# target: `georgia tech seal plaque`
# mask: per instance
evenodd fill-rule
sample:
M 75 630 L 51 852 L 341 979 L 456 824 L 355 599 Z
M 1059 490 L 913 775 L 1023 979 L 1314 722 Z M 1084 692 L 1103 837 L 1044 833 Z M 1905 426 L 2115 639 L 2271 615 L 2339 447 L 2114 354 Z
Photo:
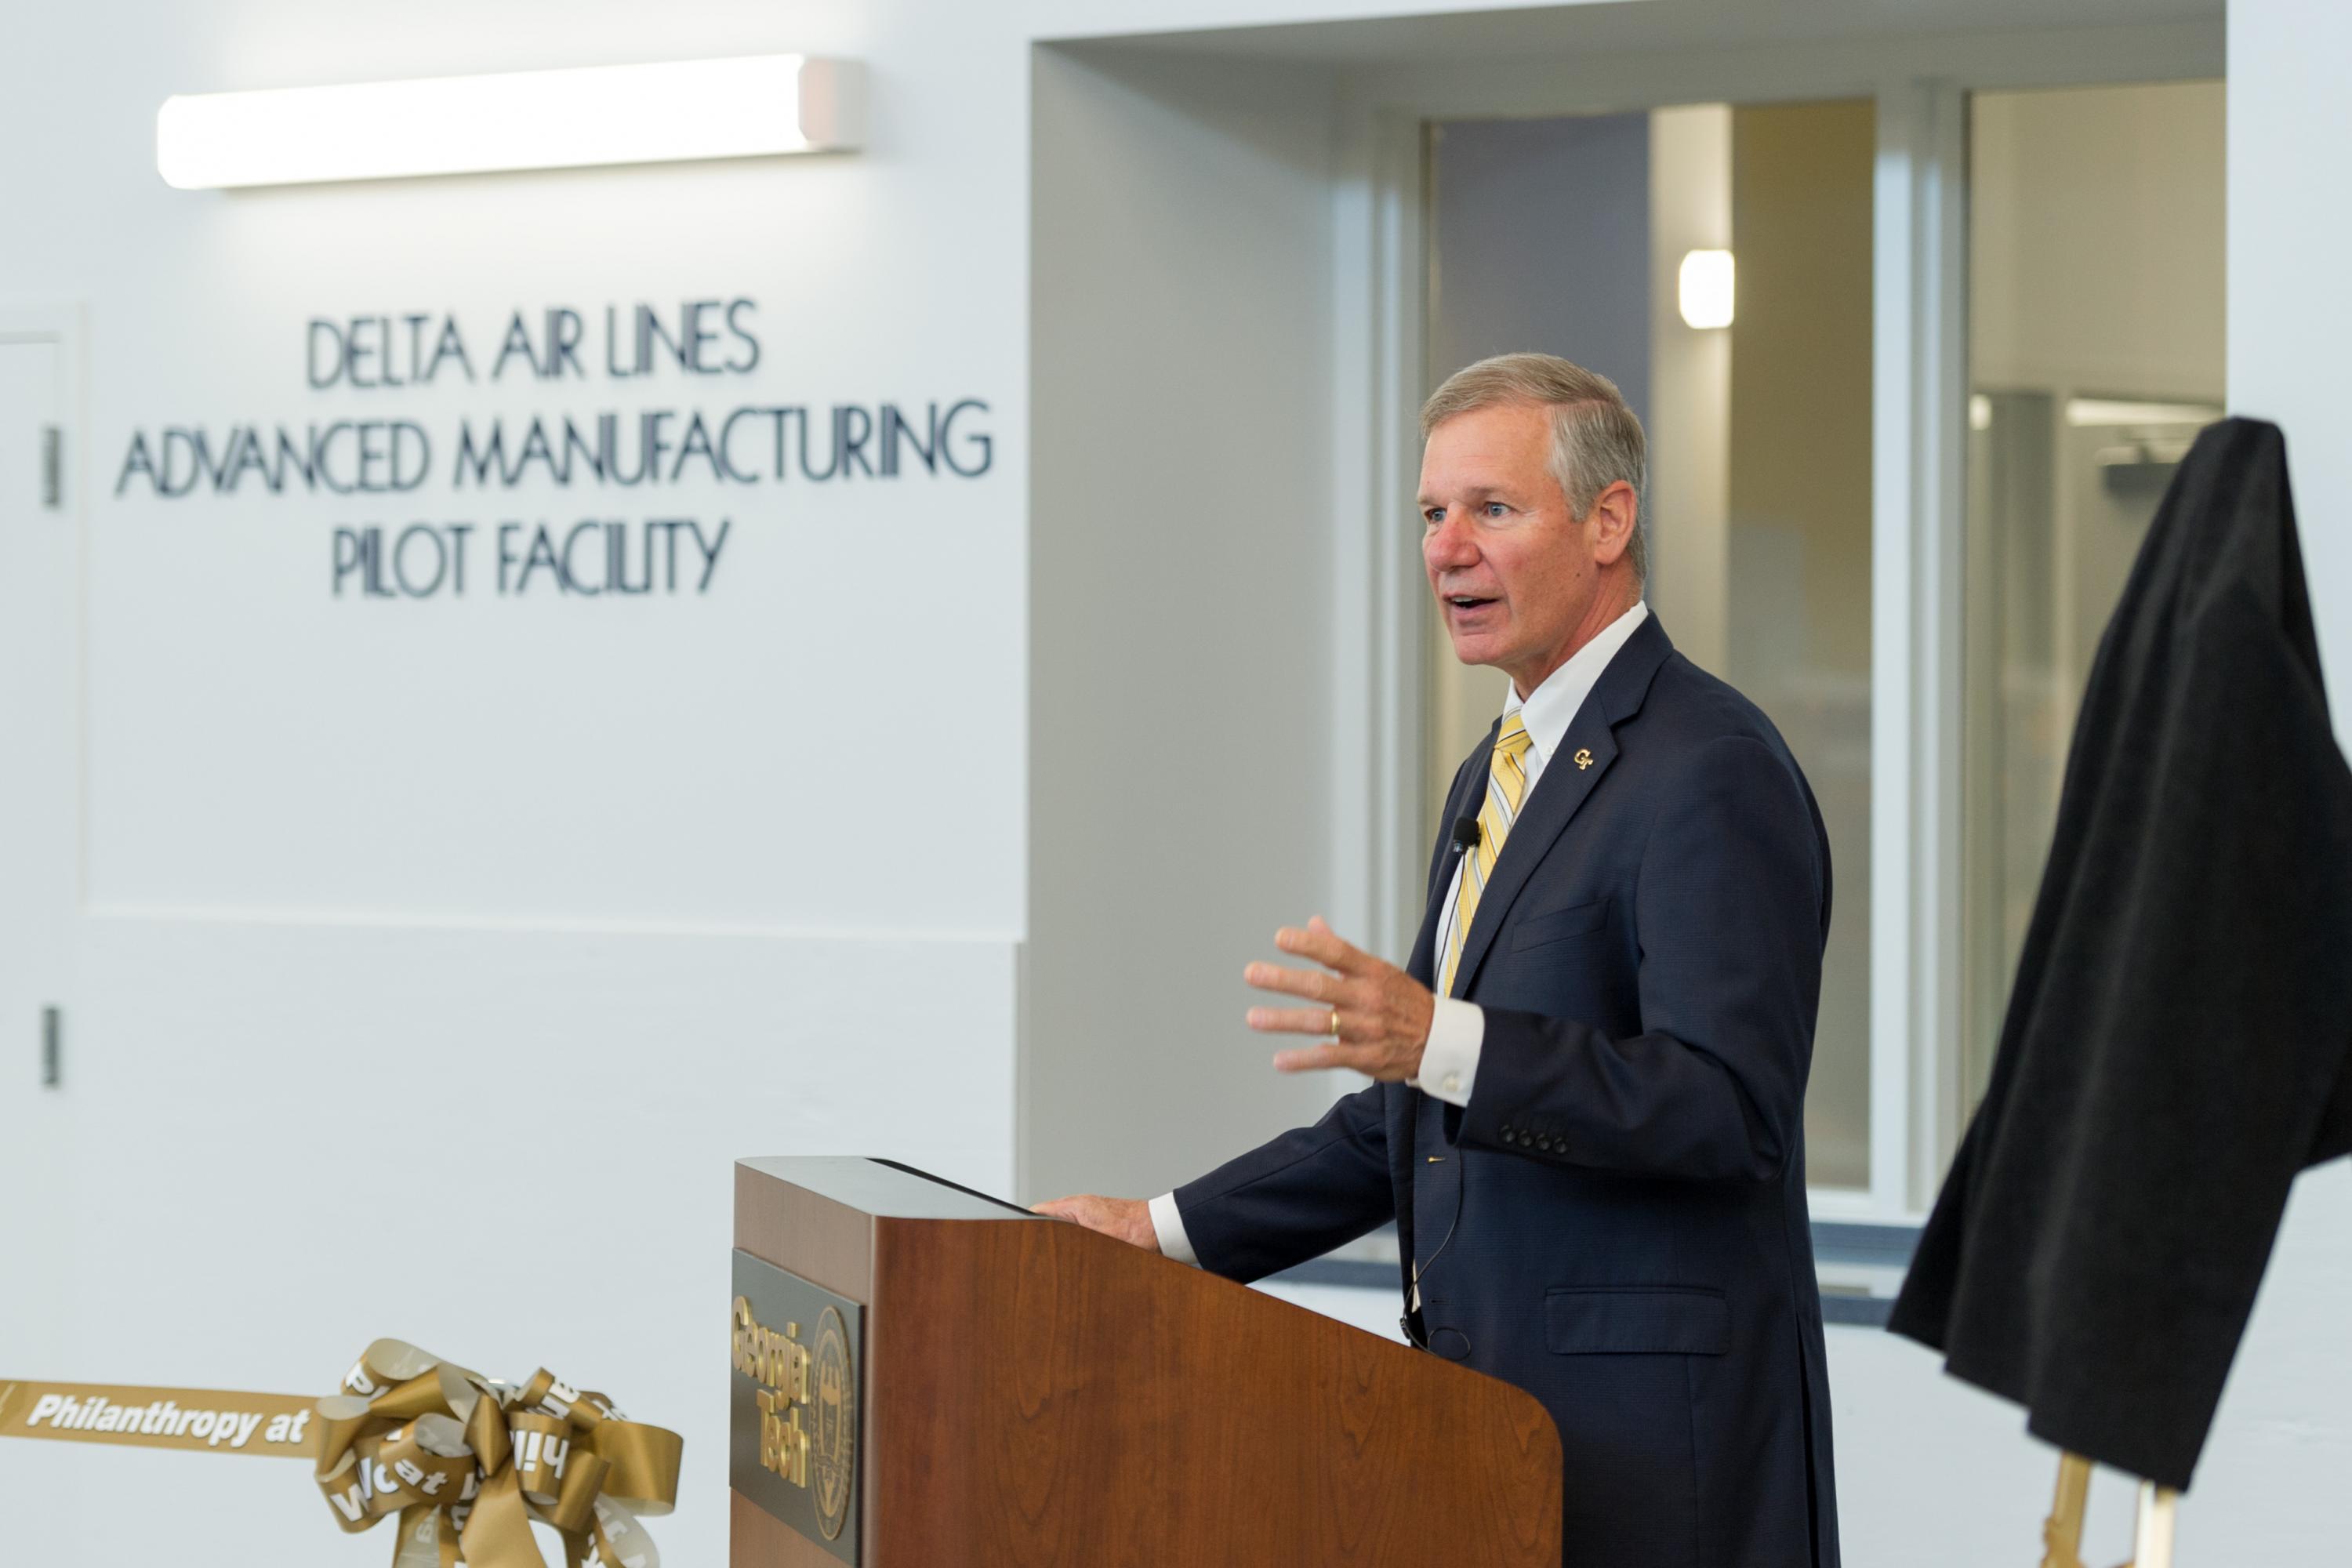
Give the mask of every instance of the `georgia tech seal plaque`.
M 858 1563 L 856 1494 L 862 1307 L 739 1249 L 733 1253 L 733 1299 L 730 1304 L 730 1481 L 735 1490 L 846 1563 Z
M 848 1342 L 848 1328 L 841 1312 L 829 1303 L 820 1314 L 814 1371 L 813 1404 L 815 1415 L 812 1458 L 811 1489 L 817 1506 L 820 1530 L 828 1541 L 841 1538 L 848 1521 L 856 1448 L 856 1390 Z

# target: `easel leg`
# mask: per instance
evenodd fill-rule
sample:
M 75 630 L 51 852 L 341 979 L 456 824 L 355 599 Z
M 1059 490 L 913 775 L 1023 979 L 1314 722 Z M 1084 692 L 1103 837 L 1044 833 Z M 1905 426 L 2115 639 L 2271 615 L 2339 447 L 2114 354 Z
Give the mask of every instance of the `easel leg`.
M 2092 1466 L 2088 1459 L 2070 1453 L 2062 1455 L 2053 1510 L 2044 1525 L 2045 1553 L 2041 1568 L 2084 1568 L 2080 1551 Z
M 2140 1486 L 2135 1535 L 2135 1557 L 2128 1568 L 2172 1568 L 2177 1492 L 2145 1480 Z

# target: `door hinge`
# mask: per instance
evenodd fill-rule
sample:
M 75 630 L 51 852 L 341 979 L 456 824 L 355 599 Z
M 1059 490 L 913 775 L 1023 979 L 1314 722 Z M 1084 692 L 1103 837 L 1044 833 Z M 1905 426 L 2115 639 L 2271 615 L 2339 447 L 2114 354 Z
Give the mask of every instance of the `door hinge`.
M 40 461 L 42 506 L 56 510 L 63 505 L 63 435 L 61 427 L 52 425 L 42 427 Z
M 61 1008 L 52 1005 L 44 1007 L 42 1014 L 42 1082 L 44 1087 L 54 1089 L 62 1085 Z

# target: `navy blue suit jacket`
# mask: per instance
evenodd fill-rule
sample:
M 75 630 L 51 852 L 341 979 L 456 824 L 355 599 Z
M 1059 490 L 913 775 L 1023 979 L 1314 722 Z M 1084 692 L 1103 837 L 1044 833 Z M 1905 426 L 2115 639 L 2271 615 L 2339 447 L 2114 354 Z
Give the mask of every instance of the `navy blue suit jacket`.
M 1831 896 L 1828 842 L 1808 784 L 1773 726 L 1751 703 L 1678 655 L 1653 616 L 1613 658 L 1540 775 L 1501 852 L 1466 940 L 1453 992 L 1483 1006 L 1485 1035 L 1470 1104 L 1456 1109 L 1402 1084 L 1377 1084 L 1342 1100 L 1317 1124 L 1290 1131 L 1176 1191 L 1185 1231 L 1206 1268 L 1248 1281 L 1319 1255 L 1393 1219 L 1404 1258 L 1419 1262 L 1429 1348 L 1528 1390 L 1551 1412 L 1563 1444 L 1565 1562 L 1612 1568 L 1834 1568 L 1838 1562 L 1828 1389 L 1806 1196 L 1801 1121 Z M 1442 834 L 1411 972 L 1426 984 L 1454 855 Z M 1444 820 L 1476 813 L 1493 735 L 1457 773 Z

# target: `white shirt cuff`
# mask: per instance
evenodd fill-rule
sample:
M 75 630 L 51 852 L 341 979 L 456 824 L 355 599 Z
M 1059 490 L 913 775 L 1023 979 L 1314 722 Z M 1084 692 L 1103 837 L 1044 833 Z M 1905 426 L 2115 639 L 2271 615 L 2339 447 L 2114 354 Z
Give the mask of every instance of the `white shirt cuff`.
M 1199 1260 L 1187 1237 L 1179 1209 L 1172 1192 L 1150 1199 L 1148 1206 L 1161 1255 L 1189 1266 L 1199 1267 Z
M 1440 1100 L 1458 1107 L 1468 1106 L 1483 1045 L 1484 1014 L 1479 1005 L 1454 998 L 1437 998 L 1428 1037 L 1413 1086 Z

